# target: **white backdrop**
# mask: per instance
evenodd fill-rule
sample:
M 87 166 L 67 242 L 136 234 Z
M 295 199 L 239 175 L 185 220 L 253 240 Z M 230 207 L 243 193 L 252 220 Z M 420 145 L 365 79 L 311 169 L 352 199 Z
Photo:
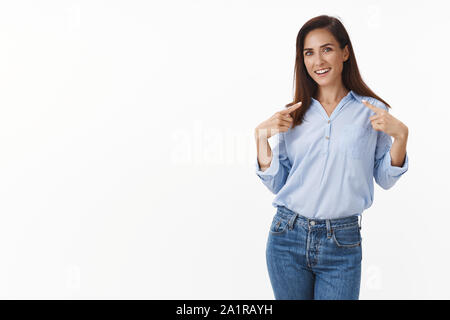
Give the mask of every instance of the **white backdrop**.
M 326 13 L 339 17 L 348 29 L 364 81 L 393 107 L 390 112 L 409 127 L 408 153 L 411 167 L 392 189 L 385 191 L 376 184 L 374 205 L 363 213 L 363 267 L 360 299 L 449 299 L 449 218 L 448 123 L 450 116 L 448 93 L 449 22 L 445 1 L 206 1 L 54 1 L 0 1 L 0 297 L 4 299 L 54 298 L 195 299 L 273 299 L 265 261 L 265 245 L 275 208 L 270 205 L 274 197 L 254 173 L 256 150 L 253 133 L 255 127 L 292 100 L 295 41 L 300 27 L 312 17 Z

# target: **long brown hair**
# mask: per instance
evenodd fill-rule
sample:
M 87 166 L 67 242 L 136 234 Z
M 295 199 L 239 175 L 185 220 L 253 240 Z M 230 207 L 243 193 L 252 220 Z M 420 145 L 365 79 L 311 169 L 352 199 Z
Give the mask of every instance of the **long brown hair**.
M 296 47 L 296 57 L 294 71 L 294 84 L 295 88 L 294 101 L 286 105 L 287 108 L 298 102 L 302 101 L 302 106 L 291 114 L 294 119 L 293 128 L 303 122 L 304 115 L 309 108 L 311 103 L 311 98 L 316 96 L 318 87 L 317 83 L 311 78 L 306 69 L 304 62 L 303 50 L 304 48 L 304 40 L 307 34 L 314 29 L 321 28 L 327 29 L 334 37 L 342 50 L 348 44 L 349 57 L 343 64 L 342 78 L 343 84 L 346 88 L 362 96 L 366 96 L 375 98 L 382 102 L 389 108 L 391 108 L 389 104 L 373 92 L 364 82 L 360 74 L 353 49 L 349 36 L 345 28 L 339 19 L 328 15 L 320 15 L 309 20 L 302 26 L 297 36 Z

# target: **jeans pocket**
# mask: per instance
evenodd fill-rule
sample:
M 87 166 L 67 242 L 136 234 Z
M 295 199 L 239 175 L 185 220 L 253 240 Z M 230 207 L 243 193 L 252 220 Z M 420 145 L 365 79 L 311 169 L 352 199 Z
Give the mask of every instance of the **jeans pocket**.
M 349 248 L 359 246 L 361 245 L 362 239 L 358 222 L 354 226 L 350 226 L 338 227 L 333 229 L 333 234 L 332 236 L 334 241 L 338 247 Z
M 340 147 L 342 151 L 346 153 L 349 157 L 353 158 L 358 159 L 362 158 L 368 151 L 369 143 L 371 132 L 369 127 L 364 127 L 359 125 L 353 124 L 349 124 L 344 126 L 342 134 L 340 141 Z
M 287 218 L 283 216 L 276 214 L 273 219 L 269 230 L 270 234 L 275 235 L 280 235 L 287 231 L 288 222 L 289 222 Z

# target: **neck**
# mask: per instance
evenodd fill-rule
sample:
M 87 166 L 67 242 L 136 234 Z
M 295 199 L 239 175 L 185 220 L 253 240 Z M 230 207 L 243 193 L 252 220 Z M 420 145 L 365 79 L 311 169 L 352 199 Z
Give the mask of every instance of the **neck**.
M 319 86 L 317 96 L 317 100 L 321 102 L 323 104 L 335 104 L 339 102 L 343 97 L 347 95 L 349 91 L 348 89 L 344 87 L 342 83 L 341 83 L 337 85 L 322 87 L 324 86 Z

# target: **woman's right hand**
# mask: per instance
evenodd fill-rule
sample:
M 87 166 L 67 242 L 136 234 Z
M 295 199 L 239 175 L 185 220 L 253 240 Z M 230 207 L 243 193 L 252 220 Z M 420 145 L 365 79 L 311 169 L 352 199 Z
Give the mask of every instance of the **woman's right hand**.
M 255 130 L 255 134 L 256 138 L 261 138 L 263 137 L 267 139 L 276 134 L 280 132 L 286 132 L 291 126 L 293 122 L 293 119 L 290 113 L 296 110 L 301 106 L 302 102 L 299 102 L 295 104 L 284 110 L 277 112 L 267 120 L 258 125 Z

